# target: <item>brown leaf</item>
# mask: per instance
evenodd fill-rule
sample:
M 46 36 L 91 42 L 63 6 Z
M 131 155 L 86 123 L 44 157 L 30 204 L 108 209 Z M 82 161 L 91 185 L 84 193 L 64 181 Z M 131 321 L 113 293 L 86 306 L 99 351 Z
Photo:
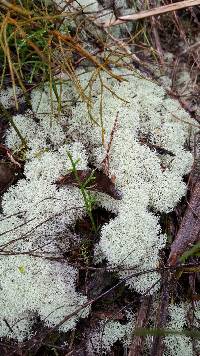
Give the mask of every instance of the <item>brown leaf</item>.
M 0 191 L 1 193 L 5 191 L 12 183 L 15 177 L 15 171 L 14 167 L 10 163 L 2 161 L 0 163 Z
M 20 168 L 21 168 L 21 165 L 16 159 L 13 155 L 11 151 L 8 147 L 3 144 L 0 144 L 0 153 L 1 151 L 3 155 L 6 159 L 6 157 L 9 158 L 10 161 Z
M 81 183 L 83 183 L 92 175 L 93 179 L 90 181 L 86 187 L 87 189 L 100 192 L 105 193 L 114 198 L 118 200 L 122 199 L 122 193 L 117 189 L 116 188 L 114 184 L 110 178 L 102 172 L 97 170 L 91 171 L 93 170 L 89 169 L 87 170 L 77 170 L 77 174 L 79 179 Z M 55 183 L 58 185 L 68 185 L 79 186 L 79 183 L 72 172 L 71 172 L 67 174 L 67 175 L 59 177 L 57 181 Z
M 177 262 L 179 257 L 193 244 L 200 239 L 200 234 L 199 236 L 200 230 L 200 182 L 197 182 L 196 184 L 190 200 L 188 204 L 188 207 L 182 220 L 180 228 L 174 241 L 171 246 L 171 250 L 170 255 L 168 261 L 169 265 L 174 266 Z
M 192 301 L 200 301 L 200 295 L 194 294 L 196 295 L 192 295 Z

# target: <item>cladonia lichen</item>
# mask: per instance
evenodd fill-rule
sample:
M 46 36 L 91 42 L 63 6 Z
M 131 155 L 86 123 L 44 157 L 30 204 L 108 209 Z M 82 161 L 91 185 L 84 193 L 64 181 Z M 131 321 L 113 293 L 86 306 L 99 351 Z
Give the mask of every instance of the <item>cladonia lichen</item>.
M 169 213 L 185 193 L 187 189 L 182 177 L 190 170 L 193 161 L 192 154 L 184 147 L 192 127 L 192 120 L 176 101 L 169 98 L 161 87 L 147 79 L 141 78 L 141 73 L 121 72 L 116 73 L 125 80 L 118 82 L 105 74 L 93 80 L 92 96 L 89 105 L 78 98 L 77 102 L 66 109 L 67 95 L 78 97 L 66 88 L 68 84 L 63 85 L 59 104 L 55 94 L 47 87 L 34 89 L 31 94 L 32 108 L 23 114 L 15 116 L 13 120 L 27 142 L 27 148 L 25 155 L 24 178 L 9 188 L 3 197 L 1 219 L 0 252 L 1 277 L 0 300 L 1 311 L 0 335 L 13 337 L 21 340 L 26 336 L 30 337 L 34 314 L 38 314 L 43 322 L 50 326 L 56 325 L 65 317 L 86 301 L 86 297 L 76 291 L 76 271 L 68 262 L 54 261 L 46 258 L 62 257 L 60 242 L 61 236 L 65 235 L 65 250 L 69 248 L 70 244 L 77 243 L 77 237 L 69 234 L 69 227 L 86 214 L 83 198 L 78 187 L 67 186 L 58 188 L 54 183 L 59 176 L 67 174 L 72 169 L 67 151 L 77 163 L 77 169 L 88 169 L 88 162 L 98 169 L 107 173 L 123 196 L 120 202 L 102 193 L 95 193 L 97 205 L 115 213 L 115 217 L 101 228 L 99 243 L 95 246 L 100 258 L 107 260 L 108 268 L 118 268 L 120 279 L 130 275 L 132 267 L 139 272 L 154 269 L 158 266 L 160 250 L 165 246 L 166 238 L 161 232 L 159 221 L 159 212 Z M 127 279 L 127 285 L 140 293 L 153 293 L 158 288 L 160 275 L 156 272 L 151 272 Z M 20 150 L 21 141 L 11 126 L 7 131 L 6 143 L 14 152 Z M 60 325 L 60 330 L 65 331 L 75 327 L 79 314 Z M 88 73 L 79 76 L 81 85 L 85 86 L 85 96 L 91 94 L 91 88 L 86 86 L 92 74 Z M 82 316 L 88 315 L 88 309 L 83 309 Z M 44 257 L 33 257 L 37 255 Z

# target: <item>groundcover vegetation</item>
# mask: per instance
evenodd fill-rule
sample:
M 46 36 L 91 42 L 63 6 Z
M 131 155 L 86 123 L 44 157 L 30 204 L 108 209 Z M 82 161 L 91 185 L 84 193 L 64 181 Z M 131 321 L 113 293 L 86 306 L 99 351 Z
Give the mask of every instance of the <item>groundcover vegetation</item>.
M 74 1 L 47 0 L 29 1 L 0 1 L 0 193 L 0 355 L 136 355 L 176 355 L 187 356 L 200 354 L 199 253 L 199 190 L 199 68 L 200 62 L 199 41 L 200 1 L 91 1 L 86 0 Z

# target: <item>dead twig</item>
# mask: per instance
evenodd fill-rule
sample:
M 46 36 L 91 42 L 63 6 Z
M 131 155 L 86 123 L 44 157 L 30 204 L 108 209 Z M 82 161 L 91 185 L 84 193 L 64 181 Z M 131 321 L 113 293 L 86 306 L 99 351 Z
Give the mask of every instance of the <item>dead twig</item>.
M 150 10 L 146 10 L 130 15 L 122 16 L 115 20 L 110 20 L 110 21 L 103 23 L 104 27 L 108 27 L 118 25 L 128 21 L 133 21 L 153 16 L 157 16 L 168 12 L 171 12 L 193 6 L 200 5 L 200 0 L 185 0 L 179 2 L 162 6 L 154 8 Z

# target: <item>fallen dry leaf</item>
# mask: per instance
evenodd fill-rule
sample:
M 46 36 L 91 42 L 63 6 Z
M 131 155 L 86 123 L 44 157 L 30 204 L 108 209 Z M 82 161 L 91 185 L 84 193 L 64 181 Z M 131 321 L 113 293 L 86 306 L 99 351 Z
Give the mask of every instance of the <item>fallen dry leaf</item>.
M 0 164 L 0 193 L 4 192 L 12 183 L 15 177 L 15 170 L 14 166 L 7 162 L 1 161 Z
M 91 182 L 90 180 L 86 186 L 87 189 L 94 191 L 102 192 L 107 194 L 115 199 L 119 200 L 122 199 L 122 193 L 117 189 L 116 188 L 114 184 L 110 178 L 102 172 L 97 170 L 91 171 L 93 170 L 90 169 L 86 170 L 77 170 L 77 174 L 79 179 L 81 183 L 84 183 L 92 174 L 93 178 Z M 79 183 L 72 172 L 71 172 L 67 174 L 67 175 L 59 177 L 57 181 L 55 183 L 58 185 L 68 185 L 79 186 Z
M 0 152 L 2 152 L 3 156 L 9 158 L 10 161 L 20 168 L 21 168 L 21 165 L 16 159 L 13 155 L 11 151 L 8 147 L 3 144 L 0 144 Z

